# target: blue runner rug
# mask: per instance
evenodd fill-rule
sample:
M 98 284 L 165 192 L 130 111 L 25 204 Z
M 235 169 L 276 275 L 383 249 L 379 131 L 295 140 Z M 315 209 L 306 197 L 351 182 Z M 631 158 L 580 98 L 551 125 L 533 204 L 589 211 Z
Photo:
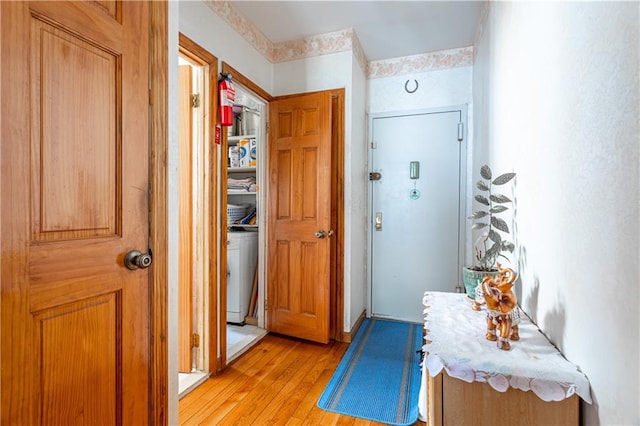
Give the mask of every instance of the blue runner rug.
M 374 319 L 368 319 L 364 321 L 318 401 L 318 405 L 321 409 L 342 414 L 394 425 L 410 425 L 418 420 L 418 396 L 420 384 L 420 352 L 423 342 L 422 325 L 409 323 Z

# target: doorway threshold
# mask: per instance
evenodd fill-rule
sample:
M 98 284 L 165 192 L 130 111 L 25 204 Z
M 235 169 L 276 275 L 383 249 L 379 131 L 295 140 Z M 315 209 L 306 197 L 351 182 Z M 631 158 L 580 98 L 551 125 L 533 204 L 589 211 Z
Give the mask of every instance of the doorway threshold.
M 179 373 L 179 399 L 185 396 L 194 389 L 209 378 L 209 374 L 204 372 L 198 371 L 193 371 L 190 373 Z
M 229 363 L 237 358 L 253 346 L 263 337 L 267 334 L 266 330 L 257 326 L 249 325 L 240 326 L 231 324 L 227 324 L 227 363 Z

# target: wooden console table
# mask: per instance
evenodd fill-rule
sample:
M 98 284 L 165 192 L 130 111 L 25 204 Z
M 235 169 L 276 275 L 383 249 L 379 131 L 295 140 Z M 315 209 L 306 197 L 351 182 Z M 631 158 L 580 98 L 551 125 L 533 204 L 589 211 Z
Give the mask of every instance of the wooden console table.
M 485 340 L 486 324 L 486 311 L 472 311 L 470 301 L 465 294 L 433 292 L 428 292 L 424 295 L 426 340 L 423 378 L 427 385 L 427 422 L 429 426 L 450 425 L 579 425 L 579 396 L 591 404 L 591 399 L 588 380 L 576 366 L 565 359 L 529 319 L 523 313 L 520 325 L 520 340 L 513 342 L 509 351 L 497 349 L 496 342 Z

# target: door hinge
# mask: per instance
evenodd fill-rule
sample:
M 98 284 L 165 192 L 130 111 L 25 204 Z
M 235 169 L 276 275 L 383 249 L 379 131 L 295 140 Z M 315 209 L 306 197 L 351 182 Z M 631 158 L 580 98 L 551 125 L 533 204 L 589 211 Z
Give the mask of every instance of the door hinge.
M 195 333 L 193 333 L 191 337 L 191 347 L 199 347 L 200 345 L 200 338 L 199 334 Z
M 459 123 L 458 124 L 458 141 L 460 141 L 460 143 L 463 139 L 463 123 L 461 122 Z
M 192 94 L 191 97 L 191 104 L 193 108 L 198 108 L 200 105 L 200 94 Z
M 377 143 L 374 141 L 372 141 L 371 144 L 371 148 L 373 149 L 377 149 Z

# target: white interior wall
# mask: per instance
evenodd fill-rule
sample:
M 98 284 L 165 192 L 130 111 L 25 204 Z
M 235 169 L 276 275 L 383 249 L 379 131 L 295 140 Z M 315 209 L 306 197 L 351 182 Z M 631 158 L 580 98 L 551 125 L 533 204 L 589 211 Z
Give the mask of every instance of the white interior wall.
M 197 43 L 218 58 L 220 68 L 223 61 L 227 63 L 240 72 L 268 93 L 272 93 L 272 79 L 273 65 L 264 57 L 240 35 L 215 13 L 203 1 L 179 1 L 179 31 Z
M 353 326 L 366 307 L 367 281 L 367 232 L 368 224 L 366 220 L 367 214 L 368 164 L 366 133 L 366 76 L 355 57 L 352 57 L 353 64 L 352 69 L 351 134 L 350 156 L 351 160 L 351 166 L 349 192 L 348 196 L 345 189 L 345 201 L 350 200 L 349 221 L 344 222 L 350 226 L 345 228 L 345 232 L 349 231 L 350 247 L 349 260 L 345 249 L 345 264 L 349 263 L 351 266 L 349 278 L 350 282 L 350 302 L 344 311 L 345 331 L 350 331 Z
M 414 110 L 468 104 L 472 102 L 472 66 L 454 68 L 381 78 L 375 78 L 367 81 L 368 96 L 367 101 L 367 113 L 375 113 Z M 405 83 L 409 81 L 408 87 L 411 91 L 415 86 L 414 79 L 418 84 L 417 92 L 410 94 L 405 91 Z
M 474 72 L 474 102 L 476 131 L 474 169 L 487 160 L 496 170 L 518 172 L 515 184 L 518 266 L 522 281 L 521 302 L 524 308 L 569 360 L 580 366 L 590 380 L 594 405 L 582 404 L 585 424 L 640 424 L 638 399 L 640 375 L 639 326 L 639 168 L 639 41 L 640 3 L 494 2 L 478 46 Z

